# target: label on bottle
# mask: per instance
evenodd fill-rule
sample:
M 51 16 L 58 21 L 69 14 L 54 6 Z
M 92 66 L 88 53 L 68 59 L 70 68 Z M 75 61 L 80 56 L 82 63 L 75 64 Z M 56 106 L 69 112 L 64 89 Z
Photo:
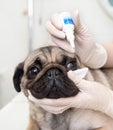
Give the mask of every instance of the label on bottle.
M 64 24 L 74 24 L 73 20 L 71 19 L 73 18 L 65 18 L 64 20 Z

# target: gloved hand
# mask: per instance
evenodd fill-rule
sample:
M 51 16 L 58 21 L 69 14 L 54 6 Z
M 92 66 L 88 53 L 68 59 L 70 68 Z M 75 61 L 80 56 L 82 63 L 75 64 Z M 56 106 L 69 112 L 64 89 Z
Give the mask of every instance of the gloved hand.
M 68 72 L 68 77 L 69 75 L 70 79 L 74 79 L 74 83 L 76 84 L 80 91 L 80 93 L 78 95 L 73 98 L 73 103 L 72 103 L 73 105 L 71 106 L 78 108 L 83 108 L 101 111 L 102 112 L 113 118 L 113 91 L 109 88 L 98 82 L 85 80 L 83 79 L 77 78 L 73 78 L 75 74 L 76 73 L 73 71 Z
M 74 72 L 70 71 L 72 72 L 68 72 L 68 75 L 70 79 L 73 79 L 74 76 L 74 83 L 76 84 L 80 91 L 76 96 L 71 97 L 67 98 L 51 99 L 40 99 L 38 100 L 33 98 L 33 97 L 29 99 L 35 102 L 41 107 L 47 111 L 54 114 L 59 114 L 70 108 L 76 107 L 74 108 L 88 109 L 97 110 L 107 114 L 109 116 L 113 118 L 113 91 L 107 87 L 99 83 L 93 81 L 89 81 L 82 79 L 79 77 L 75 76 L 75 72 L 73 71 Z
M 74 12 L 73 11 L 72 17 L 75 24 L 75 49 L 72 48 L 69 44 L 66 39 L 65 34 L 62 30 L 62 23 L 60 17 L 60 15 L 58 14 L 53 15 L 51 19 L 48 21 L 47 21 L 46 25 L 47 31 L 51 34 L 52 40 L 55 43 L 60 47 L 69 52 L 73 52 L 72 53 L 76 52 L 82 62 L 83 63 L 91 68 L 99 68 L 103 66 L 106 62 L 107 58 L 107 54 L 103 46 L 96 43 L 92 38 L 87 28 L 82 24 L 80 20 L 78 11 Z

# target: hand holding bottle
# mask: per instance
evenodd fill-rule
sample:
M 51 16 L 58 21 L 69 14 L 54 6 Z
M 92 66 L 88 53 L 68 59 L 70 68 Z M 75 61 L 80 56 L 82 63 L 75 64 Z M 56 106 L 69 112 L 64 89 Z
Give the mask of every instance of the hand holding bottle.
M 69 52 L 76 53 L 78 53 L 77 54 L 82 62 L 83 63 L 87 66 L 91 67 L 92 68 L 97 68 L 102 67 L 105 63 L 107 59 L 107 54 L 105 50 L 102 46 L 102 45 L 97 44 L 92 38 L 91 35 L 86 27 L 81 23 L 78 11 L 74 12 L 73 11 L 72 17 L 75 27 L 74 31 L 75 41 L 74 39 L 75 48 L 72 48 L 66 38 L 66 34 L 63 30 L 63 25 L 62 23 L 60 14 L 57 14 L 53 15 L 51 19 L 47 22 L 46 27 L 49 33 L 51 34 L 52 40 L 56 45 L 60 47 Z

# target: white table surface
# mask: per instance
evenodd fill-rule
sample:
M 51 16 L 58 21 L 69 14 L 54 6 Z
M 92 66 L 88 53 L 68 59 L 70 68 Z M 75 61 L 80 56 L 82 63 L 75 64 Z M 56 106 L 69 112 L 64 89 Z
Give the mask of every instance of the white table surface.
M 29 114 L 29 105 L 28 105 L 26 97 L 21 93 L 15 97 L 10 103 L 0 110 L 0 130 L 26 130 L 27 124 L 28 124 Z

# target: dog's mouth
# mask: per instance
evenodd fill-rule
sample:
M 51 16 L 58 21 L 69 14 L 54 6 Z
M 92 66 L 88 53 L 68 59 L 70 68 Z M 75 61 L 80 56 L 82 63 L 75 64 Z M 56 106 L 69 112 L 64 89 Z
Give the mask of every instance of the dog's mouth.
M 60 69 L 55 67 L 51 69 L 50 69 L 47 71 L 45 73 L 40 79 L 32 84 L 32 87 L 29 88 L 30 91 L 33 96 L 38 99 L 47 98 L 55 99 L 59 98 L 68 97 L 75 96 L 79 91 L 79 90 L 72 81 L 68 78 L 67 74 L 66 74 Z

